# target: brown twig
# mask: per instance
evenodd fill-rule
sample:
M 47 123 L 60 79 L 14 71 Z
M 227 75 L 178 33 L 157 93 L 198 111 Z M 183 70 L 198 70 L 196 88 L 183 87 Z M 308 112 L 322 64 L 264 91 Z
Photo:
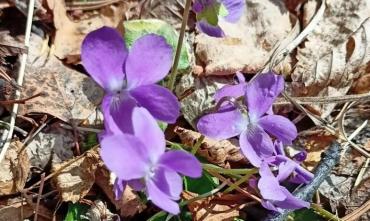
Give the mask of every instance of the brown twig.
M 38 93 L 37 94 L 27 98 L 15 100 L 10 100 L 0 101 L 0 105 L 5 105 L 16 104 L 14 103 L 19 104 L 24 104 L 28 101 L 34 98 L 41 96 L 42 96 L 45 94 L 42 92 Z
M 366 94 L 348 95 L 339 96 L 325 97 L 290 97 L 295 100 L 296 100 L 297 103 L 302 105 L 309 104 L 322 104 L 337 103 L 337 104 L 349 102 L 354 101 L 362 102 L 366 101 L 370 101 L 370 93 L 364 93 Z M 274 105 L 284 105 L 291 104 L 291 102 L 287 99 L 283 97 L 279 97 L 274 103 Z
M 235 186 L 235 189 L 239 192 L 247 197 L 252 199 L 260 203 L 263 201 L 258 197 L 239 187 L 240 186 Z M 233 186 L 233 183 L 227 179 L 225 178 L 221 175 L 213 171 L 210 170 L 206 172 L 208 172 L 213 176 L 217 177 L 219 179 L 223 182 L 227 183 L 228 186 Z
M 370 210 L 370 200 L 368 200 L 368 201 L 358 208 L 342 218 L 340 219 L 343 221 L 355 221 L 359 218 L 364 214 Z
M 45 173 L 43 173 L 41 174 L 41 178 L 40 183 L 41 181 L 40 187 L 38 193 L 38 195 L 36 205 L 34 219 L 34 221 L 37 221 L 38 215 L 38 211 L 41 198 L 43 190 L 45 179 Z

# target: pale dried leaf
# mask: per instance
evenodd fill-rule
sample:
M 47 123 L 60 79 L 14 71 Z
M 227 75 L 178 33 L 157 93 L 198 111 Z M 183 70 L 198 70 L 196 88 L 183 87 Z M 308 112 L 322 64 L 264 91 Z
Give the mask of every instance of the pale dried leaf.
M 292 75 L 293 83 L 293 92 L 295 96 L 334 96 L 343 95 L 347 93 L 354 79 L 366 73 L 368 64 L 370 60 L 370 18 L 370 3 L 366 1 L 326 0 L 327 7 L 323 18 L 315 29 L 308 35 L 304 47 L 298 49 L 297 58 L 298 62 Z M 307 23 L 314 14 L 318 3 L 317 1 L 309 1 L 305 7 L 304 23 Z M 311 106 L 318 111 L 324 117 L 329 115 L 335 105 Z
M 241 154 L 240 149 L 237 144 L 239 142 L 236 140 L 224 140 L 218 141 L 205 137 L 198 150 L 198 154 L 206 158 L 210 162 L 218 165 L 225 168 L 228 164 L 228 162 L 237 162 L 241 161 L 245 159 L 243 155 Z M 201 134 L 197 132 L 179 127 L 175 127 L 175 133 L 180 137 L 181 141 L 184 145 L 188 147 L 192 147 L 197 141 L 200 138 Z
M 123 217 L 131 217 L 143 211 L 147 207 L 140 198 L 131 187 L 127 186 L 124 192 L 123 197 L 119 200 L 115 200 L 115 196 L 113 190 L 113 185 L 114 179 L 111 179 L 110 172 L 106 168 L 102 167 L 97 170 L 96 177 L 96 184 L 100 187 L 110 200 L 115 206 L 117 210 L 120 210 L 120 215 Z
M 232 221 L 236 218 L 240 217 L 240 210 L 239 203 L 236 202 L 240 200 L 240 197 L 236 196 L 236 197 L 230 194 L 222 194 L 224 195 L 215 196 L 199 200 L 193 202 L 188 205 L 189 210 L 192 214 L 193 221 Z M 189 192 L 184 192 L 182 196 L 186 199 L 191 199 L 197 196 L 197 194 Z M 226 198 L 239 198 L 233 202 L 233 201 Z
M 45 168 L 49 164 L 51 160 L 55 163 L 60 163 L 67 160 L 73 158 L 73 148 L 75 145 L 73 137 L 73 133 L 62 128 L 55 127 L 48 131 L 43 131 L 37 134 L 27 146 L 26 150 L 30 158 L 30 162 L 33 167 L 41 168 Z
M 47 0 L 49 8 L 53 11 L 54 23 L 56 30 L 54 42 L 55 48 L 55 54 L 58 58 L 63 59 L 67 58 L 69 62 L 76 62 L 79 57 L 81 44 L 86 34 L 103 26 L 117 27 L 124 20 L 124 14 L 127 9 L 127 2 L 121 1 L 114 5 L 108 5 L 101 8 L 90 13 L 89 17 L 76 21 L 73 20 L 68 16 L 64 1 L 56 0 Z
M 41 92 L 43 95 L 30 100 L 23 105 L 20 105 L 18 114 L 23 115 L 31 113 L 46 113 L 56 117 L 64 121 L 69 122 L 73 120 L 79 121 L 88 118 L 91 114 L 95 112 L 96 106 L 101 102 L 104 92 L 91 78 L 66 66 L 59 60 L 55 56 L 48 53 L 47 41 L 43 41 L 38 35 L 32 35 L 31 38 L 32 43 L 29 50 L 29 58 L 26 68 L 21 97 L 26 98 Z
M 59 174 L 54 177 L 54 182 L 57 189 L 60 193 L 62 201 L 70 201 L 76 203 L 86 195 L 90 190 L 95 181 L 95 172 L 98 166 L 102 164 L 98 155 L 97 151 L 92 151 L 82 158 L 74 162 L 61 171 Z M 72 159 L 59 164 L 52 164 L 52 171 L 58 171 L 62 167 L 76 159 Z
M 23 189 L 27 180 L 28 174 L 30 169 L 30 165 L 29 158 L 27 153 L 24 149 L 22 150 L 23 145 L 20 141 L 15 141 L 11 143 L 9 148 L 6 153 L 5 158 L 1 161 L 0 166 L 0 196 L 7 195 L 19 192 Z
M 197 118 L 203 115 L 205 111 L 209 110 L 215 106 L 215 102 L 213 98 L 216 91 L 222 87 L 227 84 L 231 84 L 234 80 L 230 77 L 217 77 L 213 76 L 207 77 L 197 77 L 190 74 L 183 76 L 180 81 L 177 85 L 176 90 L 176 96 L 180 97 L 181 107 L 182 112 L 185 119 L 195 128 Z
M 247 11 L 237 24 L 232 24 L 225 22 L 221 22 L 220 25 L 227 36 L 226 38 L 213 38 L 201 33 L 196 38 L 196 55 L 199 59 L 200 64 L 205 66 L 204 71 L 206 75 L 221 75 L 232 74 L 239 70 L 248 73 L 255 73 L 263 68 L 265 64 L 268 60 L 276 44 L 286 38 L 292 30 L 293 26 L 291 22 L 290 15 L 285 6 L 283 1 L 277 0 L 247 0 Z M 282 65 L 277 67 L 276 71 L 285 73 L 289 73 L 291 69 L 290 59 L 286 59 Z
M 118 215 L 113 214 L 107 207 L 107 206 L 104 202 L 99 199 L 97 200 L 95 200 L 93 204 L 86 213 L 87 214 L 83 217 L 90 221 L 102 221 L 100 220 L 109 221 L 113 221 L 117 220 L 117 217 L 119 219 Z
M 2 201 L 0 203 L 0 212 L 1 216 L 0 217 L 0 221 L 24 221 L 24 219 L 29 217 L 33 215 L 34 212 L 32 207 L 23 199 L 21 197 L 12 199 L 8 200 Z M 23 218 L 22 215 L 22 211 L 23 213 Z

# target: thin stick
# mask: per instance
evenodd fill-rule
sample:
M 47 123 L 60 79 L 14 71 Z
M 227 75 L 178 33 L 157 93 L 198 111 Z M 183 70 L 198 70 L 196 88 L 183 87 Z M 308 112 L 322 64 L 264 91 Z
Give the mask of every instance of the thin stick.
M 173 91 L 172 90 L 174 89 L 175 81 L 176 79 L 178 66 L 180 58 L 185 32 L 188 20 L 190 9 L 191 4 L 191 0 L 186 0 L 183 16 L 180 33 L 177 45 L 175 57 L 173 66 L 171 71 L 169 80 L 168 85 L 169 90 Z
M 343 217 L 342 220 L 345 221 L 355 221 L 359 218 L 365 213 L 370 210 L 370 200 L 369 200 L 360 207 L 356 209 L 349 214 Z
M 36 205 L 34 219 L 34 221 L 37 221 L 38 215 L 38 211 L 41 198 L 44 185 L 45 173 L 42 173 L 41 176 L 41 180 L 40 180 L 41 182 L 38 194 Z
M 0 163 L 4 157 L 9 146 L 13 135 L 15 123 L 16 118 L 18 110 L 18 105 L 20 104 L 15 103 L 13 106 L 11 115 L 10 124 L 10 128 L 7 134 L 4 146 L 2 148 L 0 155 Z M 25 48 L 29 48 L 30 42 L 31 30 L 33 17 L 35 2 L 35 0 L 29 0 L 27 19 L 26 25 L 25 38 L 24 42 Z M 28 54 L 27 53 L 23 53 L 21 59 L 21 63 L 20 68 L 18 73 L 17 84 L 20 86 L 22 86 Z M 15 99 L 19 99 L 20 95 L 20 92 L 17 88 L 15 94 Z
M 222 182 L 226 182 L 229 186 L 235 186 L 235 187 L 236 190 L 247 197 L 252 199 L 260 203 L 263 201 L 258 197 L 241 188 L 238 186 L 236 186 L 230 181 L 222 176 L 216 172 L 214 171 L 209 171 L 211 170 L 207 171 L 212 175 L 216 177 L 222 181 Z

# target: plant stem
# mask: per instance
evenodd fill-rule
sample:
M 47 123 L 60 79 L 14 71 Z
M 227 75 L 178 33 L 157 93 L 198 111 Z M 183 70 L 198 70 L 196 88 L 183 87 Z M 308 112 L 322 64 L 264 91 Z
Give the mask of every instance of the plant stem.
M 191 4 L 191 0 L 186 0 L 183 16 L 181 27 L 181 28 L 178 41 L 176 51 L 174 62 L 170 75 L 169 81 L 168 83 L 168 87 L 171 92 L 174 88 L 175 82 L 176 79 L 178 66 L 180 58 L 185 32 L 188 20 L 190 9 Z
M 325 218 L 332 221 L 341 221 L 341 219 L 335 215 L 324 209 L 320 206 L 316 204 L 312 203 L 311 206 L 312 209 L 317 213 L 324 218 Z
M 202 134 L 197 140 L 195 144 L 194 144 L 192 148 L 191 152 L 194 156 L 196 154 L 199 148 L 203 142 L 205 138 L 204 134 L 203 136 Z
M 217 173 L 224 174 L 235 174 L 250 175 L 254 174 L 258 172 L 258 170 L 257 168 L 247 169 L 227 169 L 223 168 L 210 164 L 203 164 L 203 168 L 207 170 L 216 171 Z

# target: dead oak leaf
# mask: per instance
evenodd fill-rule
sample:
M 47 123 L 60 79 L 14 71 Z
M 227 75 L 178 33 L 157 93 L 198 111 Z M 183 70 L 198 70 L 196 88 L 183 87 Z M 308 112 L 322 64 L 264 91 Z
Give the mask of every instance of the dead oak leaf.
M 234 24 L 220 21 L 220 25 L 226 34 L 226 38 L 214 38 L 202 33 L 198 35 L 195 40 L 196 46 L 196 55 L 199 60 L 199 64 L 204 66 L 205 75 L 226 75 L 235 73 L 237 71 L 242 71 L 246 73 L 255 73 L 263 68 L 273 51 L 275 45 L 287 37 L 293 28 L 291 21 L 290 14 L 286 8 L 283 1 L 257 0 L 246 0 L 246 11 L 238 23 Z M 277 71 L 285 73 L 289 73 L 291 69 L 290 62 L 288 58 L 281 66 L 277 67 Z
M 53 179 L 56 187 L 60 194 L 63 201 L 70 201 L 74 203 L 78 202 L 80 200 L 88 193 L 95 182 L 95 174 L 97 167 L 102 165 L 97 151 L 92 151 L 81 158 L 77 160 L 73 159 L 57 164 L 52 164 L 52 171 L 60 171 Z M 70 164 L 66 168 L 60 169 L 67 164 Z M 75 161 L 72 163 L 70 162 Z
M 73 20 L 68 16 L 65 2 L 60 0 L 47 0 L 49 8 L 53 11 L 54 23 L 56 30 L 54 42 L 55 48 L 55 54 L 58 58 L 63 59 L 67 58 L 68 63 L 73 63 L 79 60 L 80 50 L 81 44 L 86 34 L 103 26 L 117 27 L 124 20 L 124 14 L 127 9 L 127 1 L 121 1 L 113 5 L 114 4 L 107 5 L 89 13 L 89 17 L 79 20 Z
M 1 161 L 0 166 L 0 196 L 5 195 L 16 193 L 23 189 L 27 180 L 28 175 L 30 168 L 30 164 L 28 155 L 26 151 L 22 148 L 23 144 L 19 141 L 15 141 L 10 144 L 10 146 L 5 154 L 5 158 Z

